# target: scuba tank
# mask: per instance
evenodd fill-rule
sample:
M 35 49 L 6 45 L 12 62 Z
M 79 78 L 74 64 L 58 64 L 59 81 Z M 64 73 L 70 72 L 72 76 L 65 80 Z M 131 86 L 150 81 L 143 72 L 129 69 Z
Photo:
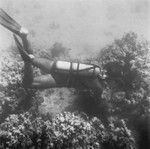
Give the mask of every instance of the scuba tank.
M 54 64 L 53 69 L 54 73 L 62 74 L 66 75 L 70 75 L 70 74 L 75 76 L 76 75 L 83 77 L 96 77 L 100 75 L 101 73 L 101 68 L 95 65 L 89 64 L 85 64 L 73 62 L 61 61 L 56 61 Z

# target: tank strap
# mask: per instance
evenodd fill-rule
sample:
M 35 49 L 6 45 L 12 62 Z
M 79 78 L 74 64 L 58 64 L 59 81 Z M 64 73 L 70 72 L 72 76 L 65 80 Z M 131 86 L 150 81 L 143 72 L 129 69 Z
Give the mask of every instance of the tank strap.
M 72 73 L 73 69 L 72 66 L 72 62 L 70 62 L 70 67 L 69 74 L 67 82 L 67 86 L 71 87 L 72 83 Z
M 95 73 L 95 70 L 96 66 L 94 64 L 93 69 L 92 77 L 93 77 Z
M 79 73 L 79 67 L 80 63 L 78 61 L 77 66 L 76 77 L 78 77 Z
M 74 83 L 74 86 L 77 86 L 79 78 L 79 67 L 80 63 L 78 61 L 77 65 L 77 69 L 75 79 L 73 83 Z
M 67 82 L 67 86 L 71 87 L 72 85 L 75 86 L 77 85 L 79 78 L 79 70 L 80 72 L 79 67 L 80 63 L 78 61 L 77 65 L 77 69 L 76 74 L 73 79 L 73 76 L 72 78 L 73 72 L 72 74 L 73 70 L 73 64 L 71 61 L 70 66 L 69 74 Z

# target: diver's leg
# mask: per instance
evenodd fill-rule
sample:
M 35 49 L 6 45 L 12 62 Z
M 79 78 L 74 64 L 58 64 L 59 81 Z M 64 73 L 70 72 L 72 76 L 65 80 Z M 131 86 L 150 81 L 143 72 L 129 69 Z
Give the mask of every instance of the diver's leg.
M 47 59 L 43 58 L 32 58 L 32 62 L 30 63 L 34 64 L 32 65 L 38 67 L 39 68 L 46 73 L 50 73 L 49 74 L 53 72 L 54 65 L 54 61 L 51 61 Z
M 26 88 L 42 88 L 57 87 L 61 85 L 56 85 L 56 83 L 54 79 L 49 75 L 45 75 L 38 77 L 37 76 L 34 80 L 33 77 L 33 70 L 32 65 L 36 66 L 44 71 L 48 73 L 51 73 L 53 68 L 54 62 L 46 59 L 40 58 L 35 58 L 32 54 L 28 54 L 24 49 L 23 47 L 16 36 L 14 34 L 14 37 L 15 41 L 23 60 L 24 60 L 24 69 L 23 86 Z
M 44 58 L 35 58 L 33 54 L 33 50 L 31 48 L 29 41 L 28 42 L 26 34 L 22 34 L 21 36 L 23 44 L 23 47 L 27 53 L 28 53 L 30 58 L 30 62 L 35 66 L 39 68 L 45 72 L 47 73 L 51 73 L 52 71 L 53 65 L 54 67 L 54 62 Z
M 28 48 L 28 52 L 32 54 L 28 54 L 24 49 L 24 48 L 21 44 L 16 36 L 14 34 L 14 38 L 17 46 L 21 55 L 23 60 L 26 62 L 30 63 L 35 66 L 39 68 L 45 72 L 47 73 L 51 73 L 54 66 L 54 61 L 51 61 L 47 59 L 43 58 L 36 58 L 32 55 L 33 52 L 29 49 Z
M 26 63 L 25 61 L 24 66 L 24 71 L 23 82 L 23 86 L 26 88 L 28 88 L 29 85 L 30 87 L 33 82 L 33 69 L 31 63 Z
M 64 87 L 61 85 L 57 84 L 54 78 L 49 74 L 47 75 L 42 75 L 34 78 L 32 84 L 28 84 L 28 88 L 41 89 L 51 88 L 60 87 Z
M 21 28 L 20 32 L 20 36 L 22 40 L 24 50 L 29 54 L 33 54 L 33 50 L 31 49 L 31 45 L 28 39 L 27 38 L 28 31 L 24 28 Z
M 41 88 L 56 87 L 56 83 L 54 79 L 48 75 L 49 76 L 43 75 L 45 76 L 36 77 L 34 80 L 33 74 L 33 70 L 32 65 L 36 66 L 40 68 L 44 71 L 48 73 L 51 73 L 51 71 L 53 67 L 53 62 L 46 59 L 40 59 L 42 58 L 37 59 L 35 58 L 29 61 L 28 60 L 25 56 L 23 52 L 25 52 L 19 48 L 21 48 L 19 45 L 18 48 L 22 57 L 24 61 L 24 69 L 23 86 L 26 88 L 37 88 L 37 89 Z
M 23 81 L 23 85 L 26 89 L 29 85 L 30 87 L 33 81 L 33 70 L 32 65 L 30 61 L 30 58 L 26 52 L 26 51 L 23 50 L 23 47 L 16 36 L 14 34 L 14 37 L 17 47 L 24 62 L 24 72 Z

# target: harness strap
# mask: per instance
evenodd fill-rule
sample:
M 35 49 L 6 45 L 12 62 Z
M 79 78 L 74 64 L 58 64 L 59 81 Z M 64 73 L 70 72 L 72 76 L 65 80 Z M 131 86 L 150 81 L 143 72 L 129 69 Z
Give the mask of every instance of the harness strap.
M 78 61 L 77 66 L 77 78 L 79 74 L 79 67 L 80 63 Z
M 79 79 L 79 67 L 80 63 L 78 61 L 77 65 L 77 69 L 75 78 L 74 82 L 75 82 L 74 84 L 76 87 Z

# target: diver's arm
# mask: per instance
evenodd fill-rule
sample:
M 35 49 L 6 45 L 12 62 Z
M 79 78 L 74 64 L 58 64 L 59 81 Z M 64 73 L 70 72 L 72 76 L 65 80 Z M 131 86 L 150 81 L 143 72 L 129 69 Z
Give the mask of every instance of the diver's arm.
M 27 38 L 28 33 L 29 33 L 27 29 L 23 27 L 22 26 L 19 32 L 19 35 L 22 40 L 24 50 L 29 54 L 33 54 L 33 50 L 31 49 L 31 45 L 28 39 Z

